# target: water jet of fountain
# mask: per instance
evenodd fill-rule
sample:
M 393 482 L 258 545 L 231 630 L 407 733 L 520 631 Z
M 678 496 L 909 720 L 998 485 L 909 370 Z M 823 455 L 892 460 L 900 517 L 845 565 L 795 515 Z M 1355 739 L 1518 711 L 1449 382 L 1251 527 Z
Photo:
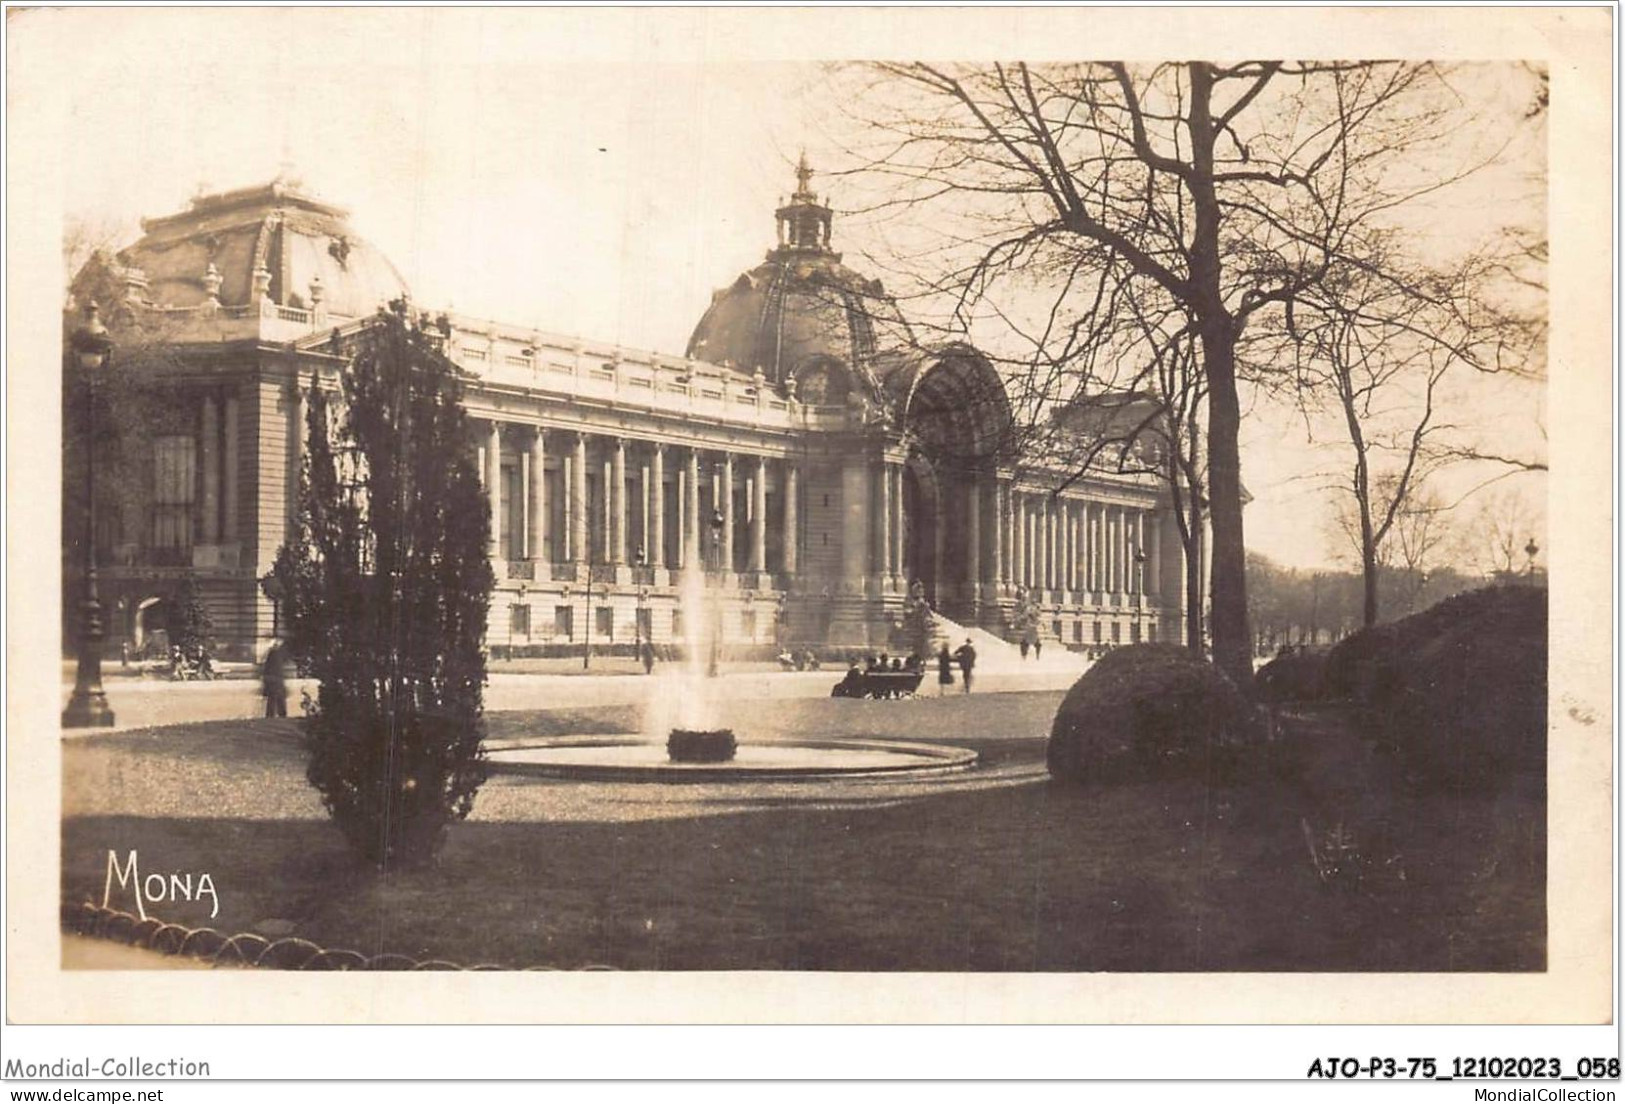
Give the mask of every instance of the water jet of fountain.
M 649 737 L 666 741 L 672 758 L 714 760 L 733 758 L 732 732 L 718 727 L 718 697 L 711 669 L 721 641 L 720 593 L 708 594 L 706 563 L 702 557 L 700 526 L 696 524 L 689 536 L 679 580 L 679 606 L 682 611 L 685 642 L 682 661 L 665 676 L 647 711 L 646 730 Z M 713 528 L 721 526 L 713 519 Z

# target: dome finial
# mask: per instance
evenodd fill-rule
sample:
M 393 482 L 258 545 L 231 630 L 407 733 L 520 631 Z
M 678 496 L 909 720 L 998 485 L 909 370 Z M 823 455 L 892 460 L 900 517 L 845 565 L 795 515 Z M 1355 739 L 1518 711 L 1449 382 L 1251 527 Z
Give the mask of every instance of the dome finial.
M 805 149 L 801 151 L 796 173 L 798 184 L 796 195 L 797 199 L 812 198 L 809 189 L 810 180 L 813 175 L 813 171 L 809 165 Z
M 810 190 L 810 181 L 814 173 L 803 148 L 799 158 L 796 173 L 798 184 L 788 204 L 780 206 L 776 213 L 779 244 L 772 254 L 777 255 L 787 251 L 795 252 L 829 254 L 830 225 L 832 213 Z

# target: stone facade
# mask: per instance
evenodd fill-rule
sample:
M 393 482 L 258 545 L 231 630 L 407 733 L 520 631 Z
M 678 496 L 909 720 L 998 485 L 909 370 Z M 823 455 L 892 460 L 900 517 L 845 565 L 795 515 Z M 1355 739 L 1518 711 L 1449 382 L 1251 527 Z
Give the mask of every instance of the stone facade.
M 1178 637 L 1182 575 L 1179 538 L 1158 481 L 1143 474 L 1081 478 L 1012 449 L 1010 403 L 989 360 L 968 345 L 923 349 L 881 285 L 846 268 L 832 249 L 830 208 L 810 191 L 804 164 L 796 193 L 777 213 L 780 239 L 762 264 L 717 293 L 682 356 L 651 353 L 467 317 L 440 316 L 447 352 L 469 375 L 465 398 L 490 501 L 496 579 L 487 638 L 495 654 L 563 654 L 686 637 L 677 595 L 682 572 L 698 562 L 721 593 L 724 639 L 735 654 L 800 645 L 895 648 L 912 606 L 923 600 L 948 617 L 1014 638 L 1025 632 L 1075 648 Z M 110 324 L 158 334 L 177 393 L 178 429 L 155 443 L 151 500 L 124 503 L 102 558 L 111 651 L 151 644 L 182 576 L 198 578 L 224 654 L 245 657 L 263 649 L 275 630 L 276 608 L 257 584 L 291 527 L 302 447 L 303 396 L 312 385 L 335 387 L 343 364 L 326 351 L 334 333 L 370 324 L 365 305 L 407 294 L 392 266 L 349 232 L 343 212 L 283 183 L 195 200 L 190 211 L 145 223 L 144 239 L 81 275 L 74 292 L 114 301 Z

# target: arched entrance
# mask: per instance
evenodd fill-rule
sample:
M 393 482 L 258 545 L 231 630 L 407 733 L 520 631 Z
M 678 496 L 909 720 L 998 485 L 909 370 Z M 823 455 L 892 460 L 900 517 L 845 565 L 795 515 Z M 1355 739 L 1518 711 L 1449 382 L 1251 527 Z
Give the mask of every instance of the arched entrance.
M 952 618 L 974 622 L 979 620 L 981 602 L 992 593 L 996 531 L 994 477 L 1000 458 L 1010 446 L 1012 414 L 1003 383 L 987 359 L 968 346 L 954 346 L 923 362 L 909 378 L 901 423 L 911 445 L 904 471 L 904 568 L 912 582 L 922 583 L 928 602 Z
M 171 603 L 161 596 L 152 596 L 143 600 L 137 605 L 132 626 L 132 652 L 137 655 L 167 653 L 169 643 Z

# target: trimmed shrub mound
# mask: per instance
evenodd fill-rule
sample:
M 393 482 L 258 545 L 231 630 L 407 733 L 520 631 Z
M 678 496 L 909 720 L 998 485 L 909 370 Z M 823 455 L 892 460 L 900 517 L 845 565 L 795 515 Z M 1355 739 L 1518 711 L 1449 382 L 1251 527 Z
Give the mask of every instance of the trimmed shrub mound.
M 1262 735 L 1250 704 L 1217 668 L 1177 644 L 1143 644 L 1114 649 L 1091 667 L 1069 690 L 1055 717 L 1047 749 L 1049 773 L 1059 781 L 1076 782 L 1117 775 L 1133 769 L 1152 776 L 1230 763 L 1237 751 Z
M 1325 676 L 1328 656 L 1325 651 L 1299 648 L 1275 657 L 1258 670 L 1255 676 L 1253 691 L 1256 700 L 1268 703 L 1317 700 L 1325 695 Z
M 1543 588 L 1513 586 L 1489 588 L 1454 597 L 1411 617 L 1354 635 L 1334 649 L 1328 660 L 1328 682 L 1365 710 L 1382 741 L 1399 754 L 1416 780 L 1455 787 L 1493 784 L 1511 773 L 1543 770 L 1546 761 L 1547 597 Z

